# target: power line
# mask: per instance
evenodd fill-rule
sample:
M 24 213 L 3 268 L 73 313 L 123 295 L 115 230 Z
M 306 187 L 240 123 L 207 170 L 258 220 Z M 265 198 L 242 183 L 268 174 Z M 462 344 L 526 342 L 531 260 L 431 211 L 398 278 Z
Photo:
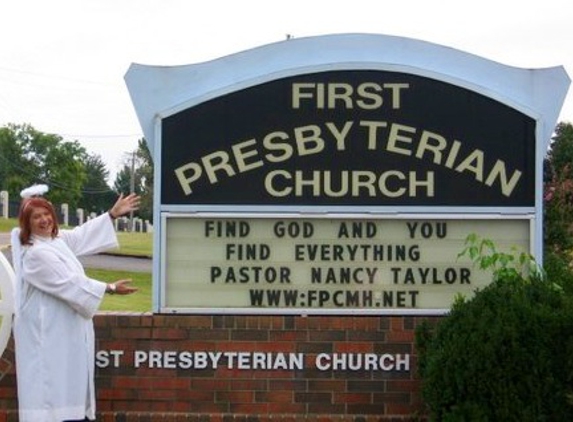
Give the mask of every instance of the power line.
M 63 137 L 74 138 L 78 137 L 83 138 L 104 138 L 108 139 L 125 138 L 130 138 L 137 137 L 141 138 L 144 136 L 140 133 L 124 134 L 111 134 L 103 135 L 91 134 L 93 135 L 85 134 L 70 134 L 60 133 L 59 135 Z
M 97 85 L 108 86 L 114 86 L 108 82 L 105 82 L 90 80 L 68 77 L 67 76 L 53 75 L 37 72 L 26 70 L 10 68 L 0 66 L 0 71 L 4 71 L 6 72 L 25 75 L 29 75 L 43 78 L 52 79 L 58 79 L 64 81 L 80 83 L 84 83 Z
M 107 187 L 107 189 L 80 189 L 80 194 L 91 195 L 105 194 L 110 192 L 114 192 L 113 188 Z M 51 186 L 55 186 L 64 191 L 70 192 L 74 190 L 71 187 L 71 186 L 56 182 L 48 178 L 43 178 L 41 181 Z M 14 169 L 16 168 L 16 164 L 12 162 L 0 151 L 0 159 L 5 163 L 6 167 Z M 37 175 L 33 174 L 32 172 L 26 171 L 19 167 L 19 172 L 27 176 L 32 180 L 37 180 Z

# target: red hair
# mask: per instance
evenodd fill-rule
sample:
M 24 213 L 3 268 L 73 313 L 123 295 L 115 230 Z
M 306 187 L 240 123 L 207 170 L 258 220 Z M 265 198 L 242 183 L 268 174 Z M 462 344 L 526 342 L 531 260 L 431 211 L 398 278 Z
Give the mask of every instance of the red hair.
M 20 240 L 22 245 L 30 244 L 31 231 L 30 222 L 33 211 L 37 208 L 44 208 L 49 212 L 53 221 L 53 226 L 51 234 L 53 238 L 58 235 L 59 229 L 56 213 L 53 205 L 43 197 L 32 197 L 22 201 L 19 214 Z

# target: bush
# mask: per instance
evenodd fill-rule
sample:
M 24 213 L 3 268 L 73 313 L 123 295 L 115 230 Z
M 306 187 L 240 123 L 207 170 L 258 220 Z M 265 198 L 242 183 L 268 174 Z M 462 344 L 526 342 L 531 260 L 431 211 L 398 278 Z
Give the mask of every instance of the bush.
M 573 273 L 571 265 L 571 254 L 556 253 L 554 250 L 546 250 L 544 253 L 544 267 L 548 280 L 554 280 L 555 284 L 559 285 L 567 296 L 573 297 Z
M 573 421 L 573 408 L 570 404 L 573 342 L 573 311 L 565 296 L 548 283 L 535 278 L 526 283 L 517 275 L 498 279 L 468 301 L 460 300 L 453 305 L 450 315 L 434 326 L 427 323 L 418 326 L 416 342 L 419 354 L 419 369 L 422 380 L 422 395 L 429 409 L 431 420 L 447 421 Z
M 571 384 L 573 377 L 573 306 L 570 295 L 557 283 L 550 283 L 527 254 L 514 255 L 499 253 L 489 239 L 481 241 L 474 235 L 468 237 L 468 247 L 459 255 L 467 255 L 483 269 L 492 269 L 494 281 L 468 301 L 460 297 L 454 304 L 449 315 L 434 325 L 423 323 L 416 330 L 416 344 L 419 356 L 418 368 L 422 379 L 422 395 L 428 407 L 431 420 L 446 421 L 573 421 L 573 396 Z M 552 274 L 557 274 L 562 270 L 560 262 L 553 262 Z

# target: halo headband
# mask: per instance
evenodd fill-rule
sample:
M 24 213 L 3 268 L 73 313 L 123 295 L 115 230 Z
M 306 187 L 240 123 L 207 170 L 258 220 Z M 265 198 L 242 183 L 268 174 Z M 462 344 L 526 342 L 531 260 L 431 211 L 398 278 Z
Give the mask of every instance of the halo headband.
M 24 189 L 20 192 L 20 194 L 21 198 L 26 199 L 34 197 L 42 196 L 46 193 L 47 193 L 49 189 L 47 185 L 45 184 L 36 184 Z

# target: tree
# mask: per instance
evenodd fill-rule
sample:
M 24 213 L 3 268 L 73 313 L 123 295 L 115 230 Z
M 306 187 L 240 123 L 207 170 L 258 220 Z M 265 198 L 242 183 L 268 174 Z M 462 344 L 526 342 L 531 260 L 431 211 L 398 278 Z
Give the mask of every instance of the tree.
M 87 155 L 86 150 L 76 141 L 70 142 L 64 141 L 59 135 L 47 134 L 37 131 L 29 124 L 19 125 L 10 124 L 0 130 L 0 148 L 3 165 L 0 174 L 0 189 L 8 191 L 11 198 L 18 198 L 22 189 L 35 183 L 47 183 L 50 187 L 50 200 L 55 203 L 68 203 L 72 208 L 76 206 L 82 195 L 82 188 L 86 178 L 84 162 Z
M 87 179 L 87 174 L 84 164 L 87 154 L 86 150 L 76 141 L 72 142 L 62 142 L 60 137 L 56 135 L 45 135 L 47 143 L 43 158 L 44 166 L 41 173 L 42 179 L 48 181 L 52 188 L 50 195 L 51 200 L 57 203 L 68 203 L 70 207 L 76 208 L 82 196 L 82 189 Z M 40 140 L 43 140 L 44 136 L 40 136 Z
M 565 168 L 570 166 L 573 162 L 573 124 L 566 122 L 561 122 L 556 127 L 554 136 L 553 136 L 547 158 L 551 165 L 551 170 L 554 175 L 563 172 Z
M 113 188 L 116 193 L 118 194 L 122 193 L 126 194 L 131 192 L 132 188 L 132 183 L 131 181 L 132 177 L 132 173 L 131 166 L 125 164 L 118 173 L 117 173 Z M 137 187 L 137 183 L 134 183 L 134 192 L 139 193 Z
M 560 123 L 556 129 L 544 168 L 544 222 L 544 267 L 549 279 L 558 281 L 566 293 L 573 294 L 573 273 L 571 265 L 571 251 L 573 245 L 573 127 L 570 123 Z
M 153 197 L 154 191 L 153 187 L 154 183 L 154 169 L 151 154 L 144 139 L 140 139 L 138 142 L 138 148 L 136 154 L 138 158 L 139 166 L 138 172 L 139 172 L 141 178 L 141 182 L 143 186 L 142 193 L 142 199 L 140 211 L 141 217 L 153 222 Z
M 568 253 L 573 244 L 573 126 L 569 123 L 559 123 L 556 129 L 544 168 L 544 224 L 545 250 L 561 253 Z
M 138 148 L 126 160 L 122 169 L 118 173 L 114 185 L 114 190 L 118 193 L 127 193 L 132 191 L 142 196 L 141 205 L 138 214 L 142 219 L 152 221 L 153 213 L 153 165 L 151 155 L 144 139 L 138 140 Z
M 18 137 L 19 128 L 13 125 L 9 125 L 0 129 L 0 188 L 9 192 L 10 197 L 16 197 L 21 189 L 30 184 L 29 180 L 32 179 L 37 172 L 37 166 L 27 158 L 28 142 L 27 137 Z
M 102 159 L 99 155 L 88 155 L 84 163 L 87 177 L 82 190 L 82 198 L 78 206 L 83 209 L 88 213 L 94 212 L 98 214 L 105 212 L 114 201 L 116 197 L 115 192 L 108 186 L 106 181 L 109 176 L 109 172 L 106 167 Z

